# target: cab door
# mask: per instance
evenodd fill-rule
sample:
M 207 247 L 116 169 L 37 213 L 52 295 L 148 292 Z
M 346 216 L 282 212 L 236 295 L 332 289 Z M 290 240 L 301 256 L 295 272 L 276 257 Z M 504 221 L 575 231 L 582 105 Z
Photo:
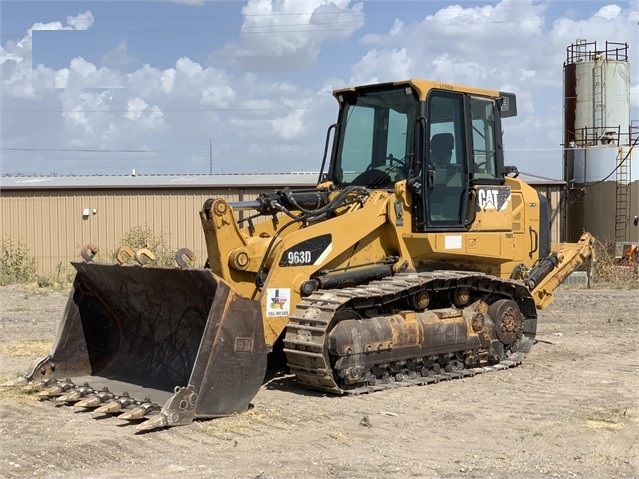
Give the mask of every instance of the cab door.
M 468 209 L 468 195 L 469 187 L 467 143 L 465 131 L 464 104 L 464 95 L 445 91 L 434 91 L 428 96 L 427 105 L 425 168 L 425 208 L 426 230 L 458 230 L 465 229 Z

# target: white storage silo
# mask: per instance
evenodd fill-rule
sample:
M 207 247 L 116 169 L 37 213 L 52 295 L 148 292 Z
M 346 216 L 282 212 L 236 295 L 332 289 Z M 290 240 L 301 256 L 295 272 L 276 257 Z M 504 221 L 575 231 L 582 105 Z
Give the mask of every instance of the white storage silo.
M 637 227 L 632 223 L 637 212 L 637 181 L 639 173 L 632 157 L 636 155 L 630 146 L 639 136 L 639 128 L 632 128 L 630 118 L 630 72 L 627 43 L 606 42 L 599 45 L 595 42 L 578 40 L 567 48 L 567 56 L 564 68 L 564 179 L 575 187 L 572 191 L 568 190 L 566 197 L 566 241 L 576 241 L 583 230 L 591 231 L 599 240 L 637 241 Z

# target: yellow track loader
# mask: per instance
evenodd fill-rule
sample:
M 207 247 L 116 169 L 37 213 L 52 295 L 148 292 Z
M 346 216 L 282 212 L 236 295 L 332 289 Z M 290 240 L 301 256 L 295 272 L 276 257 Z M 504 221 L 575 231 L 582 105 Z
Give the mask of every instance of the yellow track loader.
M 153 254 L 134 252 L 139 264 L 99 264 L 92 261 L 93 246 L 83 249 L 84 261 L 72 262 L 77 272 L 58 336 L 49 356 L 41 359 L 24 378 L 11 382 L 58 401 L 140 422 L 137 427 L 142 430 L 190 423 L 193 419 L 223 416 L 246 410 L 264 381 L 268 353 L 281 340 L 288 367 L 301 385 L 336 394 L 362 394 L 399 386 L 419 385 L 519 365 L 536 338 L 537 310 L 551 304 L 554 289 L 592 254 L 592 238 L 586 232 L 576 244 L 550 244 L 548 201 L 518 177 L 517 168 L 504 165 L 501 119 L 516 115 L 515 94 L 417 79 L 341 89 L 333 93 L 340 107 L 337 122 L 329 127 L 320 175 L 315 189 L 294 191 L 286 187 L 247 201 L 206 200 L 200 215 L 209 257 L 204 268 L 164 268 L 147 261 Z

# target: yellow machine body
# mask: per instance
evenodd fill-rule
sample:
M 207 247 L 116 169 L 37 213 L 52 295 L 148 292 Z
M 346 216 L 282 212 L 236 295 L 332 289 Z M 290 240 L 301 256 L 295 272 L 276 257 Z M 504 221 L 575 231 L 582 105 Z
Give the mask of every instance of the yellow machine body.
M 341 89 L 333 92 L 340 106 L 337 122 L 329 128 L 324 161 L 316 189 L 299 191 L 283 188 L 244 203 L 207 199 L 200 213 L 208 254 L 205 268 L 155 268 L 147 255 L 134 254 L 139 264 L 100 265 L 92 263 L 91 247 L 82 251 L 86 261 L 74 263 L 78 273 L 55 347 L 25 378 L 33 385 L 61 388 L 55 377 L 78 376 L 90 383 L 83 406 L 105 403 L 102 411 L 125 410 L 128 419 L 147 418 L 141 429 L 184 424 L 197 417 L 213 417 L 245 410 L 263 381 L 267 354 L 281 340 L 290 368 L 301 384 L 339 394 L 387 387 L 389 383 L 419 384 L 440 378 L 440 374 L 462 374 L 492 364 L 517 365 L 533 345 L 538 310 L 551 304 L 554 290 L 564 278 L 591 256 L 591 237 L 586 233 L 576 244 L 550 244 L 548 205 L 544 198 L 518 177 L 517 168 L 504 166 L 501 119 L 516 115 L 516 97 L 511 93 L 419 80 L 406 81 Z M 138 395 L 156 394 L 165 405 L 111 392 L 116 388 L 138 390 Z

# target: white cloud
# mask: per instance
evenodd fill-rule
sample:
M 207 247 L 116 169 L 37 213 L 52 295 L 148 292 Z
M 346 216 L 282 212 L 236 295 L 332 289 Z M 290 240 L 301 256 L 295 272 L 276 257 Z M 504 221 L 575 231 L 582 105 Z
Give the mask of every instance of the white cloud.
M 614 5 L 608 5 L 601 8 L 593 17 L 600 17 L 604 18 L 608 20 L 613 20 L 618 18 L 622 12 L 622 8 L 620 6 L 612 4 Z
M 91 11 L 87 11 L 74 16 L 68 16 L 66 25 L 59 21 L 49 22 L 45 23 L 37 22 L 27 31 L 30 36 L 34 30 L 87 30 L 94 25 L 94 17 Z
M 59 95 L 64 123 L 65 132 L 68 136 L 67 145 L 78 147 L 94 146 L 99 138 L 100 126 L 106 117 L 105 113 L 108 113 L 111 100 L 113 99 L 112 93 L 108 91 L 97 93 L 76 91 L 69 89 L 64 89 Z
M 202 93 L 201 104 L 217 108 L 225 108 L 229 107 L 236 96 L 235 92 L 229 85 L 216 85 L 205 88 Z
M 91 11 L 86 11 L 86 12 L 79 14 L 76 16 L 67 16 L 67 23 L 72 29 L 79 30 L 88 30 L 94 23 L 94 17 Z
M 93 63 L 87 62 L 84 58 L 78 57 L 70 61 L 68 83 L 64 86 L 76 89 L 91 88 L 122 88 L 124 85 L 124 80 L 120 72 L 105 67 L 101 68 L 97 68 Z
M 127 75 L 127 85 L 133 94 L 141 95 L 145 93 L 157 92 L 166 95 L 170 94 L 172 87 L 175 74 L 175 70 L 171 68 L 164 71 L 146 64 L 133 72 Z
M 310 0 L 302 2 L 286 2 L 274 0 L 249 0 L 242 10 L 244 20 L 241 29 L 241 43 L 229 42 L 221 53 L 248 70 L 263 71 L 300 68 L 312 64 L 317 58 L 324 43 L 333 40 L 345 40 L 364 25 L 363 3 L 351 4 L 350 0 Z
M 160 79 L 160 91 L 165 94 L 169 94 L 172 91 L 175 79 L 175 69 L 168 69 L 163 71 Z
M 44 115 L 4 115 L 1 141 L 8 146 L 71 147 L 159 151 L 178 150 L 157 172 L 188 171 L 186 157 L 208 171 L 209 139 L 213 146 L 214 165 L 227 171 L 267 171 L 316 170 L 320 164 L 326 129 L 335 119 L 337 105 L 330 92 L 347 84 L 362 84 L 418 77 L 516 92 L 520 116 L 504 121 L 509 164 L 517 163 L 521 170 L 552 170 L 560 159 L 562 116 L 562 69 L 567 47 L 579 37 L 598 42 L 612 41 L 631 42 L 631 102 L 636 120 L 639 107 L 639 88 L 636 57 L 639 2 L 632 0 L 630 9 L 620 7 L 623 3 L 594 7 L 591 15 L 585 19 L 582 11 L 551 21 L 549 4 L 507 0 L 491 5 L 472 6 L 469 2 L 450 5 L 410 21 L 410 15 L 385 19 L 385 30 L 364 29 L 364 5 L 347 0 L 311 0 L 303 2 L 248 0 L 242 11 L 242 27 L 238 35 L 216 54 L 214 63 L 204 61 L 207 55 L 190 44 L 161 67 L 149 62 L 127 73 L 123 64 L 127 54 L 124 41 L 109 52 L 105 51 L 95 64 L 79 56 L 57 69 L 37 65 L 32 68 L 32 29 L 91 29 L 96 21 L 90 11 L 56 22 L 34 24 L 23 38 L 0 45 L 0 75 L 3 109 L 53 111 Z M 325 55 L 328 42 L 333 42 L 330 59 Z M 557 148 L 557 152 L 546 153 L 548 148 Z
M 127 103 L 127 110 L 124 117 L 130 120 L 139 120 L 142 116 L 145 110 L 149 106 L 143 99 L 135 97 L 128 100 Z
M 357 63 L 352 68 L 352 74 L 348 84 L 364 84 L 387 81 L 392 81 L 409 78 L 413 65 L 413 60 L 409 57 L 407 48 L 400 48 L 398 49 L 386 49 L 380 50 L 374 49 L 370 51 Z
M 293 140 L 302 132 L 304 127 L 303 118 L 303 110 L 294 110 L 282 117 L 273 118 L 270 122 L 275 133 L 277 133 L 279 137 L 285 140 Z
M 234 100 L 236 93 L 230 85 L 231 81 L 224 71 L 211 67 L 205 67 L 187 57 L 180 57 L 176 62 L 174 67 L 163 70 L 145 64 L 137 70 L 127 75 L 127 89 L 135 95 L 141 96 L 157 101 L 169 102 L 176 105 L 180 105 L 184 109 L 201 105 L 219 108 L 227 107 Z
M 38 30 L 56 31 L 61 30 L 87 30 L 94 24 L 94 18 L 91 10 L 74 16 L 68 16 L 66 24 L 58 21 L 44 23 L 36 22 L 27 30 L 27 34 L 20 40 L 15 42 L 11 41 L 0 47 L 0 61 L 2 80 L 2 95 L 18 98 L 37 98 L 42 94 L 39 89 L 60 88 L 68 87 L 68 82 L 72 79 L 88 87 L 92 87 L 102 79 L 107 79 L 108 86 L 118 86 L 117 74 L 104 69 L 92 69 L 84 59 L 76 59 L 75 64 L 68 69 L 63 69 L 59 72 L 39 66 L 32 72 L 32 32 Z M 79 74 L 73 76 L 74 71 Z
M 206 1 L 204 0 L 166 0 L 172 3 L 197 6 L 201 5 Z
M 127 110 L 123 117 L 142 126 L 142 129 L 147 132 L 154 130 L 161 130 L 164 125 L 165 125 L 164 116 L 157 105 L 149 106 L 143 99 L 135 97 L 128 100 L 127 105 Z
M 512 155 L 532 169 L 540 165 L 534 165 L 535 149 L 558 148 L 552 159 L 544 158 L 542 168 L 556 176 L 561 174 L 561 153 L 563 63 L 566 56 L 566 47 L 581 37 L 602 45 L 607 41 L 637 41 L 636 25 L 639 21 L 638 2 L 633 1 L 630 9 L 623 10 L 619 5 L 612 4 L 601 7 L 589 17 L 581 19 L 561 18 L 552 22 L 548 20 L 548 4 L 524 3 L 513 0 L 506 0 L 494 5 L 470 6 L 466 3 L 444 7 L 433 14 L 411 23 L 397 19 L 386 33 L 376 32 L 362 37 L 360 44 L 371 47 L 352 68 L 351 82 L 374 80 L 385 81 L 410 77 L 422 77 L 454 83 L 480 86 L 515 92 L 518 96 L 519 116 L 503 122 L 509 147 L 529 151 Z M 633 72 L 632 103 L 635 109 L 633 118 L 637 118 L 637 74 Z M 638 61 L 631 68 L 636 72 Z M 631 46 L 636 50 L 639 44 Z
M 491 77 L 494 71 L 492 66 L 481 64 L 475 61 L 462 61 L 458 59 L 452 59 L 447 53 L 434 59 L 432 63 L 433 69 L 433 73 L 432 78 L 447 81 L 457 81 L 458 83 L 477 84 L 484 82 L 487 78 Z M 460 81 L 455 80 L 457 78 L 465 78 Z
M 221 70 L 211 67 L 204 67 L 199 63 L 187 57 L 182 57 L 177 60 L 171 80 L 171 94 L 174 96 L 202 99 L 202 91 L 217 85 L 226 85 L 229 81 L 225 73 Z
M 123 40 L 118 43 L 115 48 L 112 49 L 103 54 L 100 59 L 100 64 L 105 67 L 112 69 L 122 70 L 125 71 L 127 67 L 127 43 Z

